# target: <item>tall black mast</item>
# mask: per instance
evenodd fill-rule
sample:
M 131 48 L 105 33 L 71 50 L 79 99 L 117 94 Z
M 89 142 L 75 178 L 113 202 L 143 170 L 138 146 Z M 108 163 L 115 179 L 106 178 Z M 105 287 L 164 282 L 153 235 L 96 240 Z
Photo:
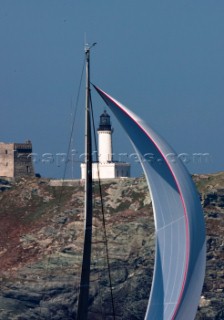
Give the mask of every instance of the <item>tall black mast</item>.
M 77 320 L 87 320 L 88 316 L 89 285 L 90 277 L 91 250 L 92 230 L 92 154 L 91 131 L 91 117 L 90 90 L 90 51 L 91 47 L 95 45 L 95 43 L 90 47 L 86 46 L 85 50 L 86 68 L 86 95 L 85 118 L 85 170 L 86 168 L 85 177 L 85 207 L 84 216 L 85 220 L 84 225 L 84 242 L 83 255 L 81 275 L 79 296 L 78 303 Z

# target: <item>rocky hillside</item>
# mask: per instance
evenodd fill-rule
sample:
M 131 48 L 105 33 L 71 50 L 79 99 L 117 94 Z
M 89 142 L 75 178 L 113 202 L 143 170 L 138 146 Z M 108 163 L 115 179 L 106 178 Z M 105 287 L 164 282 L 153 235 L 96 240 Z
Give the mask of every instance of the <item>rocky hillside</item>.
M 22 320 L 43 319 L 64 320 L 75 319 L 77 304 L 83 233 L 83 187 L 78 180 L 73 186 L 54 186 L 45 179 L 22 179 L 15 182 L 0 181 L 0 276 L 1 280 L 0 293 L 0 320 L 18 319 Z M 143 319 L 150 290 L 150 285 L 152 278 L 154 258 L 154 232 L 152 208 L 146 184 L 144 179 L 126 179 L 111 182 L 107 181 L 102 185 L 106 226 L 106 232 L 103 227 L 98 184 L 94 185 L 93 253 L 91 279 L 90 312 L 89 320 L 107 319 L 112 319 L 113 304 L 117 320 L 126 320 Z M 224 172 L 211 175 L 201 175 L 193 176 L 201 194 L 201 199 L 205 214 L 207 227 L 207 263 L 206 278 L 198 312 L 196 319 L 212 320 L 224 318 Z M 105 245 L 105 231 L 107 238 L 113 297 L 111 299 Z

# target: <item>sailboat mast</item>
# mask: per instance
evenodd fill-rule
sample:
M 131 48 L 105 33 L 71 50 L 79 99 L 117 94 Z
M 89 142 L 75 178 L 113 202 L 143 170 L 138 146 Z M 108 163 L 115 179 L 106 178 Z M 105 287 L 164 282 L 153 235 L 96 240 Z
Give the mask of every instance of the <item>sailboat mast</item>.
M 85 220 L 84 225 L 84 242 L 83 255 L 81 275 L 79 297 L 78 303 L 77 320 L 87 320 L 88 314 L 89 287 L 90 275 L 91 251 L 92 229 L 92 155 L 91 132 L 91 126 L 90 93 L 90 47 L 85 47 L 86 71 L 86 95 L 85 118 L 85 164 L 86 168 L 85 179 L 85 207 L 84 216 Z

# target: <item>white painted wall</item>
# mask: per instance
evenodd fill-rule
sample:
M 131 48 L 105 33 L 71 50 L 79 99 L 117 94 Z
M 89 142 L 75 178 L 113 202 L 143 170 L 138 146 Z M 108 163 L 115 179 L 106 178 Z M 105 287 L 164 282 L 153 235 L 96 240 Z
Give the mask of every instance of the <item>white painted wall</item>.
M 111 162 L 112 160 L 112 132 L 110 131 L 98 131 L 98 145 L 99 151 L 98 149 L 99 155 L 99 159 L 98 159 L 100 163 L 104 163 Z
M 100 179 L 111 179 L 119 177 L 130 177 L 130 164 L 128 163 L 121 163 L 117 162 L 119 163 L 108 163 L 104 164 L 98 163 L 93 163 L 92 168 L 92 176 L 94 180 L 99 179 L 98 174 L 99 171 Z M 86 167 L 85 163 L 81 163 L 81 179 L 85 179 L 85 173 Z

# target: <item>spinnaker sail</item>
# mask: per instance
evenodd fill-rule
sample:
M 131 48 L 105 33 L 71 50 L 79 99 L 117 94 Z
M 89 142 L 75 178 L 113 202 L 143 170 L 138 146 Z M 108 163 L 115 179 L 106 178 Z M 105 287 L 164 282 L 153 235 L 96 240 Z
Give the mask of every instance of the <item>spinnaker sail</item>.
M 145 320 L 168 320 L 172 319 L 183 320 L 193 320 L 197 310 L 205 274 L 206 249 L 205 238 L 205 226 L 203 213 L 199 198 L 199 195 L 189 174 L 182 162 L 176 155 L 172 148 L 151 128 L 141 119 L 126 107 L 96 86 L 94 86 L 96 90 L 100 95 L 114 114 L 127 133 L 138 155 L 146 177 L 152 200 L 154 214 L 156 251 L 153 280 Z

